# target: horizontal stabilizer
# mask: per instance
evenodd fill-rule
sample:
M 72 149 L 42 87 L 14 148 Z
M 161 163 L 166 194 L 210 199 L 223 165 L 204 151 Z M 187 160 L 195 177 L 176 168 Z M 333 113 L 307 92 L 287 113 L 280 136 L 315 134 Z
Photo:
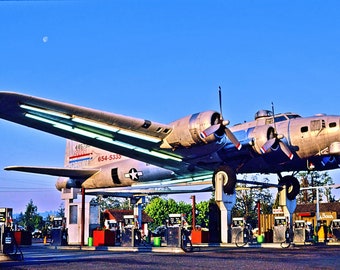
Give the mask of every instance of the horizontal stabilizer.
M 75 179 L 86 179 L 101 170 L 95 169 L 79 169 L 65 168 L 49 167 L 45 167 L 23 166 L 10 166 L 5 168 L 5 170 L 12 171 L 17 171 L 31 173 L 41 174 L 55 176 L 63 177 L 67 177 Z

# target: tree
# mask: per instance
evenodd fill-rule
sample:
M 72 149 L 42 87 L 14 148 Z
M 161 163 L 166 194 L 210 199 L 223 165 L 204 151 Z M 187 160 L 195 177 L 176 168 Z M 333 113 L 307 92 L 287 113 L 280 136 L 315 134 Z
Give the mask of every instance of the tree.
M 159 197 L 155 197 L 146 205 L 145 210 L 145 211 L 154 221 L 153 223 L 154 227 L 160 226 L 161 225 L 166 223 L 164 222 L 168 219 L 168 215 L 167 202 L 163 199 Z
M 65 217 L 65 207 L 63 203 L 61 203 L 57 212 L 57 217 Z
M 244 217 L 246 221 L 252 225 L 253 227 L 257 226 L 257 202 L 260 201 L 261 205 L 261 212 L 265 214 L 272 212 L 273 202 L 273 197 L 270 191 L 267 189 L 252 188 L 247 184 L 240 184 L 236 193 L 236 203 L 232 211 L 232 215 L 235 217 Z M 255 175 L 251 176 L 251 181 L 257 181 L 259 175 Z M 265 183 L 270 181 L 266 178 L 261 181 Z M 244 176 L 244 180 L 246 180 L 247 176 Z
M 319 187 L 324 186 L 333 185 L 334 183 L 333 179 L 329 176 L 328 172 L 322 172 L 322 173 L 315 171 L 311 171 L 307 172 L 300 172 L 297 177 L 300 178 L 300 186 L 308 188 L 309 187 Z M 303 189 L 297 197 L 298 203 L 314 203 L 316 200 L 316 189 Z M 319 200 L 323 201 L 321 200 L 324 196 L 327 202 L 334 202 L 336 197 L 331 194 L 331 188 L 319 188 Z
M 19 218 L 19 225 L 20 225 L 26 228 L 27 231 L 32 232 L 36 229 L 41 228 L 45 225 L 44 224 L 43 217 L 38 214 L 37 211 L 37 206 L 35 206 L 32 200 L 32 198 L 26 207 L 26 210 L 24 214 L 20 213 Z
M 113 197 L 103 197 L 102 195 L 98 195 L 100 196 L 97 196 L 91 200 L 91 203 L 95 203 L 99 205 L 100 211 L 102 212 L 107 209 L 131 209 L 129 199 L 124 199 Z
M 192 222 L 192 205 L 184 202 L 182 201 L 181 201 L 177 203 L 177 207 L 176 212 L 172 212 L 175 213 L 182 213 L 184 214 L 187 221 L 187 222 L 191 224 Z M 173 201 L 176 203 L 175 201 L 171 199 Z
M 264 214 L 270 214 L 272 213 L 273 205 L 273 195 L 271 191 L 267 188 L 263 189 L 259 189 L 255 190 L 254 194 L 254 198 L 255 202 L 260 202 L 261 208 L 261 213 Z M 255 211 L 256 213 L 257 208 L 257 204 L 256 203 Z M 266 182 L 269 180 L 267 179 L 264 181 Z
M 200 225 L 202 227 L 208 227 L 209 225 L 209 201 L 202 201 L 196 204 L 197 215 L 196 216 L 196 225 Z
M 191 214 L 191 205 L 186 203 L 182 202 L 177 203 L 175 200 L 171 199 L 167 199 L 167 200 L 160 197 L 153 197 L 150 202 L 146 205 L 145 210 L 145 211 L 154 221 L 155 222 L 151 225 L 151 229 L 155 228 L 156 227 L 165 224 L 166 222 L 169 218 L 169 214 L 176 213 L 180 214 L 181 213 L 185 215 L 188 219 L 189 223 L 190 222 Z

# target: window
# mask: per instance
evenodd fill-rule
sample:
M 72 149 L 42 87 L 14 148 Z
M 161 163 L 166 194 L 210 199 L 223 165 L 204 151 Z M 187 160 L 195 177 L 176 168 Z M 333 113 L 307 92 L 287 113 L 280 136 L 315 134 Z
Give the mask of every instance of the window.
M 310 124 L 311 130 L 312 131 L 317 131 L 321 129 L 321 121 L 319 120 L 315 120 L 311 121 L 311 126 Z
M 273 122 L 273 118 L 270 118 L 266 119 L 266 125 L 272 124 Z
M 320 131 L 320 130 L 325 128 L 326 126 L 325 120 L 312 120 L 311 123 L 311 131 Z
M 284 115 L 280 115 L 280 116 L 275 117 L 275 122 L 277 122 L 286 121 L 287 119 Z M 273 123 L 273 118 L 270 118 L 266 119 L 266 124 L 268 125 Z
M 70 220 L 69 224 L 77 224 L 78 222 L 78 206 L 76 205 L 70 205 Z
M 329 127 L 332 128 L 336 127 L 337 126 L 336 122 L 331 122 L 330 124 L 329 122 Z
M 295 114 L 287 114 L 287 117 L 290 119 L 299 118 L 302 116 Z
M 301 132 L 303 133 L 308 132 L 308 126 L 305 126 L 301 127 Z
M 287 120 L 287 118 L 286 117 L 282 115 L 282 116 L 275 117 L 275 122 L 279 122 Z

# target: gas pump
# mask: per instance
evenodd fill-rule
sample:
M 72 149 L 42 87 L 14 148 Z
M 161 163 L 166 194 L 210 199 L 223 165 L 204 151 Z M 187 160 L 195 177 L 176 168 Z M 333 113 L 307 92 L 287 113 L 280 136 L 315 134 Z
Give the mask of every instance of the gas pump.
M 296 220 L 294 223 L 294 242 L 297 243 L 302 243 L 306 242 L 307 238 L 307 229 L 306 222 L 303 220 Z
M 14 232 L 11 228 L 11 227 L 3 225 L 0 225 L 0 251 L 7 256 L 13 259 L 18 260 L 22 260 L 24 259 L 23 254 L 20 248 L 17 244 L 14 234 Z
M 331 231 L 335 241 L 340 241 L 340 219 L 336 219 L 331 222 Z
M 58 246 L 68 245 L 68 232 L 66 226 L 66 218 L 59 217 L 55 217 L 52 222 L 51 237 L 51 245 Z
M 325 242 L 327 241 L 328 233 L 327 223 L 326 220 L 318 220 L 315 232 L 316 233 L 318 242 Z
M 4 254 L 16 259 L 21 260 L 23 260 L 23 255 L 17 243 L 14 235 L 14 231 L 12 229 L 13 224 L 12 215 L 13 209 L 11 208 L 0 208 L 0 251 Z
M 169 246 L 176 247 L 180 247 L 181 245 L 181 235 L 184 224 L 186 222 L 183 214 L 169 214 L 168 226 L 167 231 L 166 239 L 168 247 Z
M 133 215 L 125 215 L 123 216 L 124 222 L 124 226 L 122 230 L 121 243 L 122 246 L 128 246 L 130 247 L 135 245 L 134 233 L 135 225 L 135 220 Z
M 124 226 L 122 230 L 121 243 L 122 247 L 134 247 L 138 246 L 141 242 L 142 238 L 141 232 L 139 229 L 139 225 L 135 215 L 125 215 L 123 216 L 124 220 Z
M 231 239 L 232 243 L 236 243 L 236 241 L 240 241 L 237 239 L 239 235 L 243 235 L 243 233 L 245 225 L 245 219 L 241 217 L 235 217 L 233 218 L 232 219 L 231 237 Z
M 0 208 L 0 228 L 1 226 L 0 233 L 1 240 L 0 243 L 0 248 L 3 254 L 10 254 L 14 252 L 14 248 L 15 242 L 14 233 L 11 228 L 12 224 L 12 215 L 13 209 L 11 208 Z
M 6 227 L 11 227 L 12 225 L 13 220 L 12 219 L 12 215 L 13 209 L 11 208 L 0 208 L 0 226 L 4 225 Z
M 108 229 L 114 232 L 115 234 L 115 243 L 120 243 L 120 238 L 121 238 L 119 225 L 116 220 L 108 220 Z
M 288 227 L 289 226 L 288 221 L 288 217 L 282 216 L 277 216 L 275 217 L 274 218 L 273 237 L 273 242 L 276 243 L 281 243 L 287 240 L 285 234 Z
M 15 244 L 14 234 L 12 230 L 8 227 L 4 225 L 2 225 L 1 228 L 1 245 L 0 243 L 2 253 L 6 254 L 10 254 L 14 252 L 14 242 Z

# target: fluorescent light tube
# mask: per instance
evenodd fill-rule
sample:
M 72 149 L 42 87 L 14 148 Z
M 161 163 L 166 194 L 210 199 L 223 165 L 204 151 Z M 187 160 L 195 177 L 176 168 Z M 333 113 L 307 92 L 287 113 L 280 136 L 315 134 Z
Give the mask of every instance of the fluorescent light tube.
M 113 132 L 116 132 L 120 130 L 112 126 L 103 124 L 93 121 L 77 117 L 73 117 L 72 120 L 73 121 L 79 123 L 80 123 L 94 127 L 106 130 Z
M 48 109 L 43 109 L 36 107 L 28 105 L 22 104 L 19 106 L 24 109 L 41 113 L 46 114 L 53 116 L 61 117 L 62 118 L 69 119 L 72 118 L 68 115 L 61 113 L 53 111 L 47 110 Z

